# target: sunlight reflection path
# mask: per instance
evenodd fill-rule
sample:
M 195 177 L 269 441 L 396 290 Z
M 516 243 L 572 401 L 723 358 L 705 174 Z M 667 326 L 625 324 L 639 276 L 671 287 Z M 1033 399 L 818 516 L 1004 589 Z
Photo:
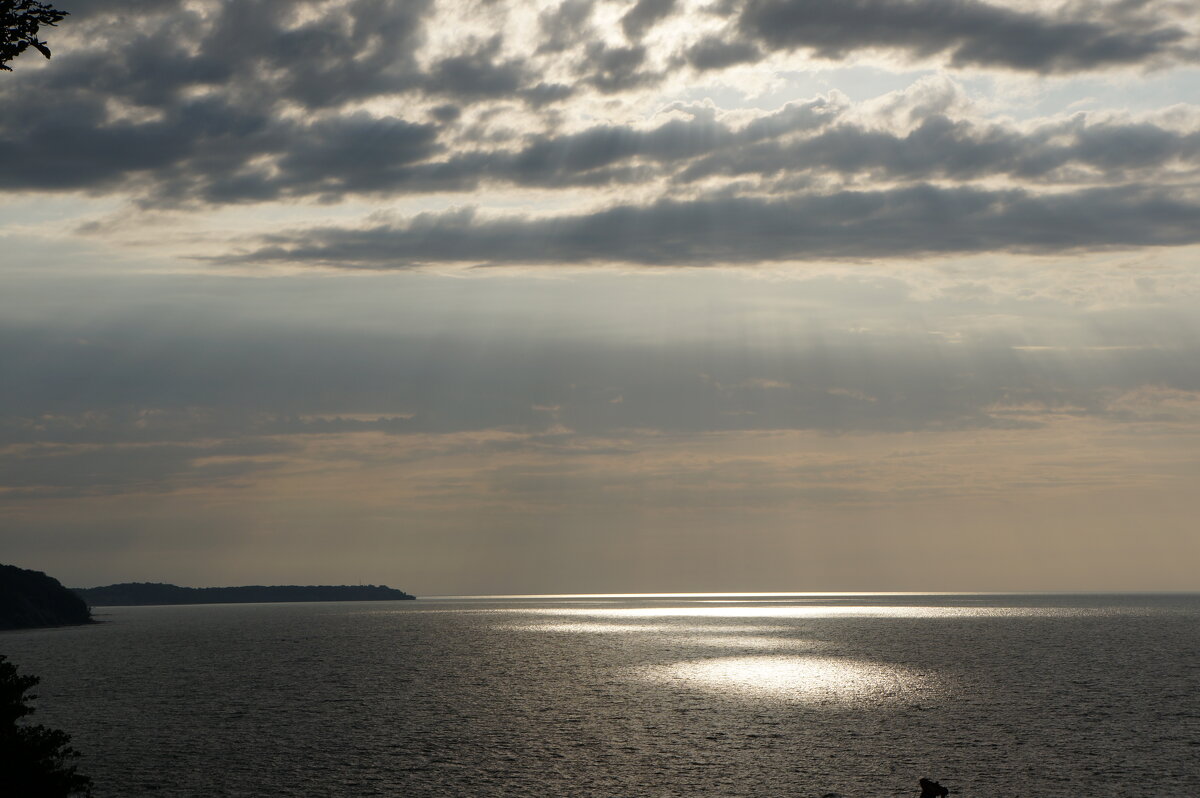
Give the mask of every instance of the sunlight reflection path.
M 668 625 L 649 623 L 621 623 L 553 621 L 541 622 L 531 621 L 522 623 L 504 625 L 497 628 L 518 631 L 526 630 L 531 631 L 614 634 L 623 633 L 627 634 L 682 635 L 694 635 L 699 636 L 710 635 L 715 631 L 736 633 L 738 635 L 775 635 L 789 631 L 789 627 L 780 625 L 764 626 L 741 626 L 734 628 L 710 625 L 684 625 L 674 624 Z
M 983 608 L 840 606 L 737 605 L 708 603 L 654 607 L 566 607 L 509 609 L 504 612 L 528 619 L 503 627 L 528 632 L 607 635 L 624 634 L 651 638 L 665 663 L 630 669 L 628 678 L 661 686 L 752 699 L 869 707 L 884 702 L 915 702 L 943 685 L 938 677 L 897 666 L 855 658 L 830 656 L 834 647 L 829 641 L 796 636 L 796 620 L 837 617 L 933 618 L 1015 614 L 1009 607 L 997 612 Z M 1045 614 L 1039 607 L 1030 613 Z M 753 624 L 758 618 L 769 623 Z
M 644 669 L 639 675 L 646 680 L 673 687 L 696 688 L 722 693 L 769 699 L 824 703 L 873 704 L 885 701 L 911 701 L 931 690 L 927 677 L 905 669 L 849 659 L 809 656 L 747 656 L 693 660 Z
M 808 636 L 815 630 L 803 620 L 869 618 L 901 619 L 1070 617 L 1104 612 L 1075 607 L 1007 607 L 846 604 L 832 605 L 768 601 L 739 601 L 726 597 L 709 597 L 705 600 L 652 606 L 605 606 L 599 602 L 573 606 L 514 608 L 498 610 L 516 622 L 505 623 L 506 628 L 536 632 L 606 635 L 623 634 L 636 635 L 651 640 L 649 664 L 629 669 L 628 678 L 675 689 L 699 690 L 715 695 L 762 700 L 869 707 L 885 703 L 906 703 L 918 706 L 949 688 L 944 676 L 853 656 L 839 657 L 834 643 Z
M 1100 611 L 1076 608 L 1014 607 L 983 608 L 979 607 L 875 606 L 707 606 L 612 608 L 521 608 L 501 611 L 508 613 L 544 616 L 564 616 L 620 619 L 653 618 L 701 618 L 724 619 L 740 618 L 795 619 L 838 617 L 871 618 L 905 618 L 1044 617 L 1073 617 L 1085 614 L 1104 614 Z

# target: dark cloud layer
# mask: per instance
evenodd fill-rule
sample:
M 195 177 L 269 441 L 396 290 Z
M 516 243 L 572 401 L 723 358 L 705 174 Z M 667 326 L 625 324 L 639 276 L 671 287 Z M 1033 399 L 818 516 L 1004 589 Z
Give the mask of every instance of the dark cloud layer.
M 894 49 L 914 58 L 940 57 L 955 67 L 983 66 L 1043 73 L 1086 71 L 1108 67 L 1150 63 L 1173 56 L 1194 59 L 1187 30 L 1162 19 L 1163 3 L 1078 4 L 1058 13 L 1038 13 L 970 0 L 748 0 L 739 10 L 736 27 L 747 40 L 775 50 L 808 49 L 822 58 L 841 59 L 862 48 Z
M 621 19 L 621 26 L 626 35 L 633 40 L 640 39 L 653 25 L 672 14 L 676 9 L 676 0 L 638 0 L 635 4 Z
M 978 2 L 853 0 L 844 3 L 768 0 L 729 5 L 733 30 L 707 34 L 677 54 L 652 53 L 645 34 L 681 10 L 670 0 L 639 0 L 619 18 L 625 44 L 600 39 L 595 28 L 595 2 L 574 0 L 542 15 L 533 47 L 515 51 L 500 32 L 418 59 L 430 24 L 443 24 L 433 3 L 354 0 L 340 5 L 244 0 L 198 6 L 174 1 L 137 6 L 92 0 L 73 7 L 69 28 L 79 34 L 46 69 L 21 71 L 0 84 L 0 103 L 20 111 L 0 118 L 0 188 L 130 194 L 146 205 L 257 202 L 294 198 L 336 201 L 355 194 L 396 195 L 510 184 L 564 189 L 667 178 L 779 176 L 789 173 L 864 174 L 904 180 L 981 179 L 996 175 L 1071 182 L 1081 176 L 1053 171 L 1078 164 L 1119 182 L 1122 169 L 1152 170 L 1197 159 L 1197 136 L 1145 123 L 1073 122 L 1030 132 L 925 112 L 925 122 L 906 135 L 860 122 L 838 124 L 818 136 L 802 135 L 833 122 L 841 109 L 830 103 L 798 103 L 737 128 L 700 113 L 649 129 L 609 123 L 563 132 L 548 110 L 581 94 L 613 95 L 656 85 L 680 59 L 703 71 L 757 59 L 770 49 L 810 48 L 830 57 L 844 57 L 862 47 L 887 47 L 923 57 L 941 55 L 952 61 L 1052 72 L 1156 61 L 1185 51 L 1184 31 L 1171 23 L 1173 7 L 1160 3 L 1115 4 L 1041 15 Z M 540 129 L 502 129 L 474 139 L 463 127 L 464 112 L 494 112 L 507 106 L 548 114 Z M 397 97 L 425 109 L 380 116 L 353 107 L 356 102 Z M 546 78 L 550 67 L 575 77 L 570 85 Z
M 0 353 L 7 365 L 0 380 L 6 399 L 0 418 L 0 483 L 12 497 L 149 491 L 237 479 L 258 470 L 277 468 L 305 437 L 370 432 L 399 436 L 503 430 L 515 436 L 495 442 L 498 447 L 546 446 L 593 454 L 584 437 L 619 437 L 631 431 L 694 435 L 737 430 L 816 430 L 833 433 L 1037 427 L 1054 415 L 1089 416 L 1119 423 L 1157 420 L 1121 398 L 1146 386 L 1195 396 L 1200 390 L 1200 338 L 1193 318 L 1159 308 L 1131 317 L 1097 312 L 1077 317 L 1093 345 L 1071 353 L 1023 348 L 1036 324 L 1028 321 L 1022 333 L 979 332 L 950 347 L 923 333 L 865 335 L 827 325 L 775 349 L 705 341 L 654 345 L 527 336 L 518 330 L 489 335 L 315 330 L 300 324 L 208 323 L 198 326 L 184 314 L 138 315 L 112 322 L 48 320 L 40 324 L 0 328 Z M 860 310 L 894 301 L 900 286 L 858 286 Z M 968 311 L 973 305 L 944 298 L 924 308 L 931 320 Z M 816 281 L 790 290 L 817 303 L 832 287 Z
M 695 265 L 844 258 L 909 257 L 958 252 L 1011 251 L 1034 252 L 1182 245 L 1200 242 L 1200 204 L 1159 188 L 1134 186 L 1039 195 L 1020 190 L 990 190 L 921 185 L 890 190 L 797 195 L 782 199 L 730 196 L 681 201 L 663 200 L 647 206 L 619 206 L 592 213 L 535 220 L 512 217 L 485 220 L 467 212 L 424 214 L 400 225 L 385 224 L 366 228 L 326 228 L 264 238 L 262 248 L 220 259 L 230 263 L 289 262 L 351 268 L 403 268 L 439 262 L 494 264 L 572 264 L 588 262 L 617 262 L 654 265 Z
M 198 199 L 213 203 L 243 202 L 300 196 L 341 197 L 348 194 L 470 190 L 485 181 L 558 187 L 609 182 L 628 174 L 603 169 L 637 163 L 664 171 L 683 160 L 777 136 L 797 133 L 822 125 L 837 112 L 826 99 L 791 104 L 736 130 L 707 118 L 671 121 L 649 130 L 610 125 L 596 126 L 578 133 L 525 136 L 512 148 L 460 152 L 439 158 L 438 125 L 350 113 L 310 122 L 276 117 L 266 110 L 236 109 L 219 100 L 203 99 L 180 104 L 155 121 L 106 123 L 102 102 L 74 108 L 76 118 L 68 124 L 54 107 L 37 107 L 10 122 L 3 143 L 6 169 L 0 175 L 0 186 L 11 189 L 148 190 L 150 201 Z
M 758 60 L 763 55 L 758 47 L 749 41 L 739 39 L 729 40 L 718 35 L 708 35 L 687 48 L 683 54 L 683 61 L 698 70 L 703 71 L 722 69 L 739 64 Z
M 919 281 L 875 270 L 872 276 L 806 278 L 779 282 L 713 272 L 633 276 L 597 271 L 561 280 L 483 276 L 458 280 L 428 274 L 362 275 L 355 279 L 298 276 L 282 280 L 190 275 L 90 276 L 64 289 L 45 278 L 15 280 L 0 297 L 0 396 L 0 501 L 10 507 L 44 498 L 156 494 L 288 479 L 300 461 L 384 466 L 454 453 L 548 454 L 554 457 L 624 457 L 656 437 L 695 442 L 722 432 L 804 430 L 836 434 L 1037 428 L 1067 417 L 1114 424 L 1179 423 L 1172 413 L 1200 413 L 1200 332 L 1189 301 L 1085 310 L 1074 301 L 989 292 L 969 283 L 931 296 Z M 946 206 L 969 204 L 953 195 Z
M 204 12 L 181 0 L 166 0 L 131 9 L 129 4 L 103 0 L 72 4 L 72 24 L 89 35 L 80 48 L 56 53 L 55 69 L 42 72 L 34 81 L 39 89 L 59 93 L 87 92 L 155 107 L 170 104 L 191 89 L 215 90 L 227 96 L 273 105 L 283 98 L 314 110 L 384 93 L 413 89 L 427 79 L 414 57 L 424 38 L 424 23 L 433 6 L 428 0 L 393 3 L 382 0 L 354 0 L 326 6 L 289 0 L 231 0 L 204 6 Z
M 1151 179 L 1159 172 L 1200 166 L 1200 134 L 1139 122 L 1090 119 L 1083 115 L 1026 129 L 927 112 L 910 132 L 902 133 L 857 122 L 838 122 L 845 109 L 827 98 L 791 104 L 736 127 L 701 113 L 646 129 L 602 124 L 578 132 L 528 135 L 499 148 L 451 151 L 439 141 L 441 124 L 351 113 L 310 121 L 274 117 L 265 111 L 234 108 L 217 99 L 199 99 L 178 105 L 155 121 L 106 123 L 101 102 L 74 107 L 75 119 L 68 125 L 57 109 L 37 106 L 7 123 L 0 186 L 12 190 L 145 191 L 144 203 L 202 200 L 211 203 L 235 203 L 301 197 L 335 200 L 354 194 L 384 195 L 434 191 L 467 191 L 491 184 L 563 188 L 668 178 L 687 182 L 707 177 L 778 178 L 801 175 L 867 176 L 913 181 L 944 179 L 971 181 L 1000 176 L 1043 183 L 1098 184 Z
M 1084 311 L 1062 302 L 955 293 L 916 301 L 912 287 L 900 280 L 814 278 L 793 283 L 750 285 L 714 276 L 717 288 L 736 286 L 755 310 L 744 323 L 761 323 L 767 296 L 784 303 L 770 324 L 787 324 L 780 346 L 765 347 L 732 340 L 644 340 L 658 313 L 669 326 L 715 324 L 719 319 L 691 319 L 710 302 L 663 276 L 644 287 L 652 294 L 668 285 L 682 293 L 672 300 L 644 300 L 629 308 L 629 337 L 618 328 L 598 337 L 573 335 L 575 327 L 591 327 L 586 295 L 608 296 L 605 281 L 518 281 L 519 309 L 508 309 L 488 279 L 467 280 L 465 289 L 414 275 L 402 282 L 370 276 L 335 293 L 314 277 L 309 291 L 281 296 L 272 281 L 167 279 L 106 311 L 115 298 L 73 301 L 76 306 L 97 305 L 88 313 L 45 313 L 43 318 L 0 325 L 1 442 L 8 444 L 186 443 L 227 437 L 233 429 L 278 434 L 329 431 L 449 432 L 510 426 L 534 429 L 557 422 L 593 432 L 640 427 L 702 431 L 743 428 L 904 429 L 986 422 L 987 409 L 998 403 L 1100 407 L 1102 394 L 1149 385 L 1200 391 L 1200 331 L 1188 305 Z M 849 328 L 906 307 L 924 322 L 903 334 L 858 332 Z M 981 320 L 951 346 L 926 332 L 963 316 Z M 1063 323 L 1078 329 L 1071 352 L 1025 346 L 1053 342 Z M 984 321 L 1024 317 L 1019 329 Z M 566 305 L 557 317 L 538 309 Z
M 932 113 L 906 134 L 852 124 L 837 124 L 803 139 L 755 141 L 739 147 L 713 148 L 712 152 L 694 160 L 678 176 L 687 181 L 715 175 L 736 176 L 748 175 L 769 176 L 812 172 L 845 176 L 862 175 L 893 180 L 944 178 L 965 181 L 997 176 L 1042 182 L 1080 183 L 1128 180 L 1146 169 L 1153 173 L 1182 164 L 1192 171 L 1200 165 L 1200 133 L 1176 131 L 1145 122 L 1090 121 L 1082 113 L 1070 120 L 1042 125 L 1030 131 Z

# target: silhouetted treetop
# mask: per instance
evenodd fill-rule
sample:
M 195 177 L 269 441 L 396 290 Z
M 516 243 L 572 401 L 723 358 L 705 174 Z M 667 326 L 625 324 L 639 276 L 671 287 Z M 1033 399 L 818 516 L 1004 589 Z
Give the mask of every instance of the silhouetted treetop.
M 41 26 L 53 26 L 69 14 L 37 0 L 0 0 L 0 70 L 12 71 L 7 63 L 30 47 L 40 51 L 48 60 L 51 56 L 51 52 L 46 43 L 39 39 L 37 35 Z
M 37 697 L 26 693 L 41 681 L 36 676 L 19 674 L 16 667 L 0 653 L 0 795 L 16 798 L 66 798 L 79 795 L 90 795 L 91 779 L 77 772 L 73 762 L 80 754 L 69 746 L 70 736 L 64 732 L 41 725 L 29 725 L 18 722 L 35 711 L 30 702 Z

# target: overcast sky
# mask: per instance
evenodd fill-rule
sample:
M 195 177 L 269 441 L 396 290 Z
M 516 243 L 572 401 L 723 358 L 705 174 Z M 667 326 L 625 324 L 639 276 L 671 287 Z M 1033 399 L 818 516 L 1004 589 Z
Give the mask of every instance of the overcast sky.
M 1200 590 L 1200 44 L 1194 0 L 571 0 L 560 2 L 425 0 L 63 0 L 64 22 L 43 32 L 54 58 L 24 53 L 0 79 L 0 560 L 49 572 L 74 587 L 140 580 L 185 584 L 384 583 L 420 594 L 671 591 L 998 590 Z

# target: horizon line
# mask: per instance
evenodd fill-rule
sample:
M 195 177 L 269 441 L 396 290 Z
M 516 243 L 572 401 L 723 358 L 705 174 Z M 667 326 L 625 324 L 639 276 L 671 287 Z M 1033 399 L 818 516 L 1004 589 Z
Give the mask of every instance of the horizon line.
M 1030 591 L 805 591 L 783 592 L 671 592 L 649 593 L 556 593 L 432 595 L 417 595 L 422 599 L 445 600 L 490 599 L 561 599 L 714 598 L 821 598 L 844 597 L 939 596 L 1022 596 L 1057 595 L 1061 596 L 1082 595 L 1137 595 L 1200 594 L 1198 590 L 1068 590 L 1062 591 L 1034 590 Z

